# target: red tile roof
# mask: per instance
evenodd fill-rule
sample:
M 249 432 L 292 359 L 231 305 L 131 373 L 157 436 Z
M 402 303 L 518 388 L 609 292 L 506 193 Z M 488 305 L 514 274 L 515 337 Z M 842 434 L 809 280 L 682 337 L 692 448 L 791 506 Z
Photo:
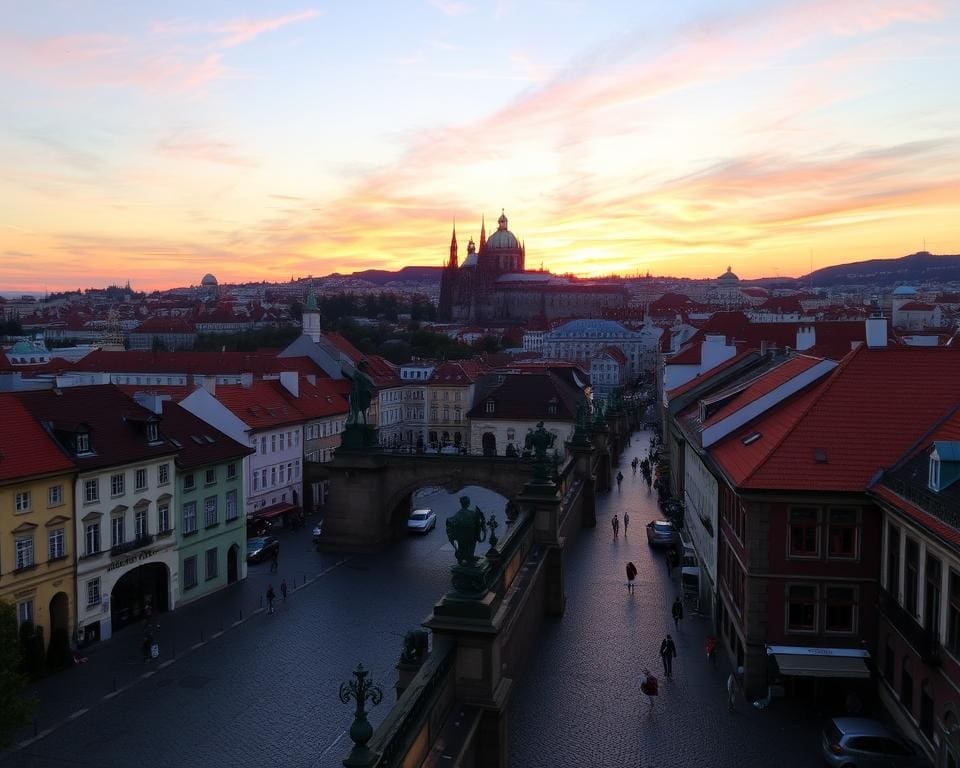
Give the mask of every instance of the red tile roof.
M 703 426 L 713 425 L 776 389 L 787 382 L 822 362 L 820 358 L 799 355 L 788 359 L 745 384 L 737 384 L 738 391 L 707 419 Z M 724 392 L 713 394 L 711 398 L 724 396 Z
M 735 355 L 729 359 L 698 375 L 689 381 L 667 392 L 668 399 L 676 398 L 713 377 L 719 373 L 740 361 L 755 351 L 740 347 Z M 673 358 L 667 363 L 672 362 Z
M 922 302 L 910 302 L 900 306 L 899 311 L 931 312 L 936 309 L 936 305 Z
M 322 337 L 327 340 L 337 349 L 349 359 L 354 365 L 360 361 L 365 356 L 341 334 L 333 332 L 328 333 L 324 332 Z
M 161 427 L 164 436 L 179 443 L 176 461 L 177 466 L 186 469 L 221 463 L 234 459 L 241 459 L 255 451 L 237 442 L 175 403 L 167 402 L 163 404 L 163 416 Z
M 306 418 L 292 403 L 288 398 L 292 397 L 278 381 L 257 380 L 249 387 L 238 385 L 221 385 L 216 387 L 216 398 L 235 415 L 254 430 L 270 428 L 287 424 L 302 423 Z
M 0 422 L 4 426 L 0 433 L 0 483 L 56 472 L 71 472 L 74 468 L 73 463 L 21 402 L 13 394 L 0 394 Z
M 891 347 L 880 349 L 861 348 L 845 358 L 818 388 L 803 413 L 793 414 L 781 441 L 748 471 L 743 471 L 740 486 L 748 488 L 862 492 L 879 469 L 890 466 L 960 399 L 956 382 L 960 380 L 960 356 L 944 348 Z M 742 452 L 741 440 L 749 426 L 722 441 L 711 450 L 726 470 L 722 456 L 729 456 L 729 445 Z M 786 408 L 778 408 L 751 425 L 761 433 L 779 418 L 786 418 Z
M 883 485 L 876 485 L 871 488 L 871 494 L 881 499 L 899 510 L 942 538 L 942 539 L 955 545 L 960 545 L 960 532 L 956 529 L 907 500 L 901 497 L 891 489 Z
M 203 375 L 252 373 L 260 375 L 290 371 L 326 377 L 325 372 L 308 357 L 277 357 L 276 350 L 252 352 L 166 352 L 126 351 L 120 352 L 97 350 L 83 357 L 72 366 L 73 370 L 83 372 L 123 372 L 156 374 L 163 373 L 175 373 Z
M 287 400 L 306 418 L 322 418 L 338 415 L 346 415 L 349 411 L 349 403 L 347 396 L 349 389 L 349 381 L 345 393 L 340 381 L 328 380 L 318 380 L 316 386 L 301 378 L 299 382 L 299 397 L 295 398 L 285 390 L 279 393 Z

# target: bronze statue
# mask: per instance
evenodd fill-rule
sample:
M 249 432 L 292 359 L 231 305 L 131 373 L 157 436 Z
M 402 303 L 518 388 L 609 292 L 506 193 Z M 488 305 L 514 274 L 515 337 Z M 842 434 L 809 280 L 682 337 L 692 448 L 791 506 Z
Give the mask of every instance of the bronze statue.
M 461 508 L 453 515 L 446 520 L 446 531 L 448 539 L 454 547 L 458 564 L 463 565 L 474 565 L 478 558 L 474 553 L 476 544 L 485 540 L 486 536 L 486 522 L 483 514 L 477 506 L 470 510 L 470 498 L 463 495 L 460 499 Z
M 347 423 L 361 424 L 367 425 L 367 412 L 371 404 L 373 388 L 372 383 L 366 373 L 367 365 L 365 361 L 361 360 L 353 377 L 350 395 L 350 412 Z

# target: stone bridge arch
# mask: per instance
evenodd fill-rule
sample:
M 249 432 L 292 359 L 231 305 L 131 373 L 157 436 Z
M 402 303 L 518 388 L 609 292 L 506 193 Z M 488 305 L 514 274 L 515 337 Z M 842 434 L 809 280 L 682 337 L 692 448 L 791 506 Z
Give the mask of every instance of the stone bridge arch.
M 405 454 L 353 451 L 340 449 L 333 461 L 323 467 L 323 474 L 330 482 L 330 493 L 324 509 L 323 547 L 343 551 L 372 551 L 382 548 L 403 528 L 398 522 L 397 512 L 417 489 L 427 486 L 438 486 L 454 492 L 471 485 L 486 488 L 510 500 L 520 494 L 532 471 L 532 462 L 518 458 L 424 454 Z

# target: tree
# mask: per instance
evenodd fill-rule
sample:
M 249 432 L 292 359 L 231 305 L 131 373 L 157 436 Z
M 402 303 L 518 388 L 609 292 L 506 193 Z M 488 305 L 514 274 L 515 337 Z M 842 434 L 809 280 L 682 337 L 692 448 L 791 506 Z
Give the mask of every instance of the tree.
M 26 683 L 21 671 L 21 659 L 16 614 L 16 609 L 8 603 L 0 601 L 0 749 L 11 744 L 17 729 L 30 721 L 32 705 L 21 697 Z

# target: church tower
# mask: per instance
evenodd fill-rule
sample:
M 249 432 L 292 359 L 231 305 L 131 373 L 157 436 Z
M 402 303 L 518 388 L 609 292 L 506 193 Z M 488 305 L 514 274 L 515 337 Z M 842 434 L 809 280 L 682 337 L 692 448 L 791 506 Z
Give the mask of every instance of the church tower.
M 318 342 L 321 338 L 322 334 L 321 323 L 321 315 L 318 308 L 314 291 L 310 288 L 307 295 L 306 301 L 302 310 L 302 329 L 303 333 L 309 336 L 314 342 Z
M 454 220 L 452 236 L 450 247 L 450 253 L 448 267 L 454 269 L 458 268 L 458 246 L 456 236 L 455 222 Z
M 481 252 L 484 250 L 486 244 L 485 221 L 482 215 L 482 221 L 480 237 L 478 250 Z

